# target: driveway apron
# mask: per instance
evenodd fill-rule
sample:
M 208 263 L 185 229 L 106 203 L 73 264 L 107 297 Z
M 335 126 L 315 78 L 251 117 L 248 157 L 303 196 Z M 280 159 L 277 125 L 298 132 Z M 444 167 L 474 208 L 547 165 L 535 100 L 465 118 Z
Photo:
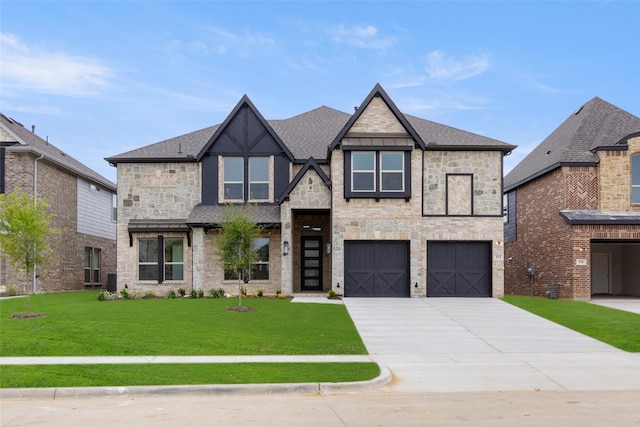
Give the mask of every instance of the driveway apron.
M 628 353 L 527 312 L 495 298 L 388 298 L 345 298 L 344 302 L 373 360 L 386 366 L 393 375 L 393 381 L 384 388 L 390 391 L 479 391 L 524 390 L 640 390 L 640 353 Z

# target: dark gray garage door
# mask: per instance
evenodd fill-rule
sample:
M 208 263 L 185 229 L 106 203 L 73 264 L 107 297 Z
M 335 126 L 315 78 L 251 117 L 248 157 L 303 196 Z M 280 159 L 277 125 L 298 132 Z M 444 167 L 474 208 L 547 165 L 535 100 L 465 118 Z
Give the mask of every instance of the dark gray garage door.
M 409 242 L 403 241 L 345 241 L 345 296 L 350 297 L 409 297 Z
M 491 266 L 491 244 L 487 242 L 428 242 L 427 251 L 427 297 L 490 297 L 492 293 Z

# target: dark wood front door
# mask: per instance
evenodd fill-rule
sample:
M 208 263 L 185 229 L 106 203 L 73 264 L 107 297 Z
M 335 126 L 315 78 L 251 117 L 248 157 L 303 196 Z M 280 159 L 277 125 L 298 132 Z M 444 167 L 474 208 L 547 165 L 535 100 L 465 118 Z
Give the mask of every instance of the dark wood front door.
M 322 260 L 323 252 L 322 237 L 318 236 L 303 236 L 301 243 L 301 287 L 302 291 L 322 291 Z

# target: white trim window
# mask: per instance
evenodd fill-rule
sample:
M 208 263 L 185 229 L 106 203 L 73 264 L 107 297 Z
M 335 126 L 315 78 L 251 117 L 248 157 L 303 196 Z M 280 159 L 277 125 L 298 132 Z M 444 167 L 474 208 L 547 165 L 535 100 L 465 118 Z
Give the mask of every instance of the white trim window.
M 631 156 L 631 204 L 640 204 L 640 154 L 636 154 Z
M 93 283 L 100 283 L 100 279 L 101 249 L 97 248 L 85 247 L 84 252 L 84 282 L 88 284 Z
M 380 184 L 382 192 L 403 192 L 405 179 L 404 176 L 404 152 L 395 151 L 391 152 L 380 152 Z
M 354 151 L 351 155 L 351 191 L 356 192 L 375 192 L 376 152 L 372 151 Z
M 249 201 L 268 201 L 270 198 L 270 166 L 269 157 L 249 157 Z
M 223 157 L 224 167 L 224 182 L 223 186 L 224 196 L 224 200 L 229 201 L 244 201 L 244 157 Z

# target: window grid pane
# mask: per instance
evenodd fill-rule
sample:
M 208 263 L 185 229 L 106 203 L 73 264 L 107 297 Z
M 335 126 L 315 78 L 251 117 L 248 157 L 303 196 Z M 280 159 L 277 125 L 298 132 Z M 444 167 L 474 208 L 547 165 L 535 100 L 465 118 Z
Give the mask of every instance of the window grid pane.
M 165 247 L 164 250 L 165 255 L 164 270 L 164 280 L 183 280 L 184 276 L 184 264 L 183 243 L 183 239 L 176 239 L 168 238 L 164 240 Z
M 244 200 L 244 159 L 240 157 L 224 157 L 224 182 L 223 186 L 224 190 L 224 200 Z
M 269 158 L 265 157 L 254 157 L 249 159 L 249 200 L 269 200 Z
M 138 243 L 139 247 L 139 280 L 157 280 L 158 258 L 158 243 L 157 239 L 140 239 Z
M 404 152 L 381 152 L 381 191 L 404 191 Z

